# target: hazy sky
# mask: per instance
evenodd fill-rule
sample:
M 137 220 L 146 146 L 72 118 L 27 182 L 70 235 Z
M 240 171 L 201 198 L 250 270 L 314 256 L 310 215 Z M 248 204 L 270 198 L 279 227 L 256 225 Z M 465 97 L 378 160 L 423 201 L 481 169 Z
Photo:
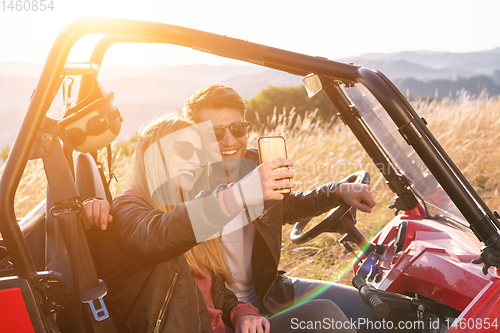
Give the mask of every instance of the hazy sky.
M 393 52 L 407 50 L 421 50 L 463 52 L 484 50 L 500 47 L 500 0 L 420 0 L 416 1 L 398 0 L 342 0 L 249 0 L 245 1 L 229 0 L 143 0 L 53 0 L 53 11 L 11 11 L 7 7 L 11 0 L 1 0 L 0 5 L 0 61 L 23 61 L 43 63 L 57 34 L 71 22 L 81 17 L 92 16 L 115 17 L 154 21 L 190 27 L 289 50 L 335 59 L 371 52 Z M 191 63 L 221 63 L 222 59 L 177 47 L 136 45 L 132 46 L 114 46 L 105 61 L 128 63 L 163 63 L 168 64 Z M 94 43 L 96 36 L 83 40 L 84 45 L 71 55 L 71 60 L 86 61 L 85 43 Z

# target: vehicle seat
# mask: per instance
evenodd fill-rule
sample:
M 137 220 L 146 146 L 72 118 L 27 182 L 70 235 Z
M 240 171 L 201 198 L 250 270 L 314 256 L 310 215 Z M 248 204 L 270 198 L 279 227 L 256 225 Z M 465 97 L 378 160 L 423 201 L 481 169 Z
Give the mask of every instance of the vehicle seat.
M 86 200 L 95 198 L 98 199 L 106 199 L 106 193 L 104 188 L 103 181 L 101 177 L 96 164 L 92 156 L 87 153 L 78 153 L 76 160 L 75 175 L 77 188 L 80 195 L 80 202 L 84 202 Z M 103 232 L 97 228 L 92 228 L 86 231 L 87 240 L 98 275 L 101 271 L 102 260 L 101 256 Z
M 76 164 L 75 175 L 77 188 L 79 192 L 81 202 L 91 198 L 106 199 L 106 196 L 102 180 L 96 164 L 93 158 L 90 154 L 86 153 L 78 153 L 76 160 Z
M 78 153 L 76 160 L 76 168 L 75 173 L 76 179 L 76 183 L 80 196 L 80 202 L 92 198 L 106 198 L 104 187 L 96 164 L 91 155 L 87 153 Z M 47 221 L 47 248 L 46 252 L 47 264 L 46 270 L 62 271 L 63 275 L 65 270 L 61 265 L 60 260 L 63 260 L 62 266 L 69 268 L 69 262 L 67 258 L 67 253 L 62 236 L 53 216 L 50 213 L 50 208 L 53 206 L 49 190 L 47 190 L 47 211 L 46 215 Z

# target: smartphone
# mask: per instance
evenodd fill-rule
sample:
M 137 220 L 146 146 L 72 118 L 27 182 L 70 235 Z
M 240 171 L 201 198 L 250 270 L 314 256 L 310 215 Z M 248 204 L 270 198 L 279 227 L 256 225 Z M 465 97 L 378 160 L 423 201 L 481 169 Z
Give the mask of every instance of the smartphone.
M 285 141 L 284 137 L 280 136 L 270 136 L 266 137 L 260 137 L 258 140 L 258 147 L 259 153 L 260 163 L 264 163 L 268 162 L 277 158 L 288 158 L 287 153 Z M 283 193 L 290 193 L 292 189 L 288 188 L 284 188 L 286 189 L 275 190 L 276 192 Z M 278 170 L 284 168 L 288 169 L 288 167 L 283 167 L 275 169 Z M 285 178 L 286 181 L 291 179 Z

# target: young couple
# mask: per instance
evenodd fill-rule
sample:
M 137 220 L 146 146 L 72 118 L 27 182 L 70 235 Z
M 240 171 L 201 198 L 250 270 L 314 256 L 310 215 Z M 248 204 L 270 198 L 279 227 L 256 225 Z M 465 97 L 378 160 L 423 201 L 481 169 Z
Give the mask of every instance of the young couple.
M 99 240 L 99 258 L 96 262 L 98 272 L 108 286 L 106 302 L 112 318 L 120 331 L 129 332 L 249 332 L 354 332 L 347 324 L 340 330 L 328 324 L 337 321 L 376 320 L 372 310 L 363 303 L 356 289 L 334 283 L 286 277 L 278 272 L 281 245 L 282 225 L 307 219 L 322 214 L 343 201 L 364 212 L 370 212 L 375 203 L 367 185 L 330 183 L 308 192 L 277 193 L 276 189 L 294 187 L 292 170 L 275 168 L 294 165 L 289 159 L 279 159 L 259 165 L 257 151 L 247 148 L 248 123 L 244 120 L 246 104 L 236 91 L 223 85 L 207 85 L 186 101 L 182 116 L 164 117 L 153 122 L 142 132 L 135 153 L 135 163 L 130 189 L 115 199 L 110 210 L 109 202 L 98 199 L 85 203 L 85 210 L 92 225 L 103 230 Z M 315 299 L 303 302 L 299 299 L 315 292 Z M 312 329 L 305 323 L 324 322 Z M 290 310 L 282 311 L 283 306 L 294 305 Z

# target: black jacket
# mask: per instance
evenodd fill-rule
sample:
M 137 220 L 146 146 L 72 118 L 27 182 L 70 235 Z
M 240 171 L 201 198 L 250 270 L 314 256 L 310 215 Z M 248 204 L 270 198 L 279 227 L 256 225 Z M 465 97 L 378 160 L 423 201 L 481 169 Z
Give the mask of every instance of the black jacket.
M 337 188 L 337 183 L 329 183 L 313 190 L 302 192 L 293 192 L 284 195 L 284 199 L 280 201 L 267 201 L 264 206 L 264 212 L 253 222 L 257 231 L 254 239 L 252 257 L 252 268 L 254 283 L 257 294 L 265 307 L 270 311 L 277 307 L 289 302 L 293 296 L 293 287 L 287 283 L 287 278 L 278 277 L 278 268 L 281 254 L 282 232 L 282 226 L 306 220 L 319 215 L 339 205 L 333 194 Z M 258 151 L 254 149 L 248 149 L 245 157 L 258 163 Z
M 154 209 L 144 200 L 135 196 L 125 195 L 114 199 L 111 212 L 114 218 L 107 231 L 100 233 L 98 244 L 100 254 L 96 263 L 99 276 L 104 280 L 108 288 L 108 293 L 105 299 L 111 317 L 120 332 L 179 332 L 183 333 L 202 332 L 212 332 L 210 320 L 203 296 L 191 274 L 183 253 L 197 244 L 188 216 L 185 204 L 178 205 L 173 211 L 167 213 Z M 240 303 L 232 292 L 225 287 L 224 279 L 211 273 L 212 277 L 211 292 L 214 306 L 223 311 L 223 321 L 231 328 L 230 316 L 231 310 Z M 215 233 L 221 227 L 216 225 L 205 225 L 206 228 L 212 228 Z M 210 196 L 208 202 L 212 202 Z

